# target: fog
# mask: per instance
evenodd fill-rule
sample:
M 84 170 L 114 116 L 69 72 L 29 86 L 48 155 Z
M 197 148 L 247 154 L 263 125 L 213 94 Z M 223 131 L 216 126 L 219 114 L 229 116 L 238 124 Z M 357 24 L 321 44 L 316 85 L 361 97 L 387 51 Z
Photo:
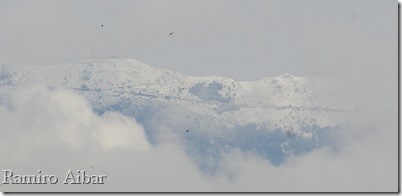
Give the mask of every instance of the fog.
M 260 154 L 240 148 L 233 148 L 220 154 L 215 172 L 206 172 L 199 168 L 195 155 L 188 153 L 186 143 L 167 127 L 157 133 L 158 142 L 150 142 L 142 125 L 133 118 L 114 112 L 107 112 L 101 115 L 97 114 L 85 98 L 76 92 L 59 88 L 51 89 L 48 84 L 33 84 L 29 86 L 14 86 L 11 107 L 0 106 L 0 169 L 11 169 L 16 174 L 36 174 L 37 170 L 58 176 L 60 182 L 56 185 L 0 185 L 1 191 L 153 191 L 264 191 L 297 191 L 352 192 L 357 191 L 398 192 L 398 120 L 397 1 L 351 0 L 324 1 L 316 0 L 292 1 L 254 0 L 245 2 L 238 0 L 220 0 L 186 1 L 182 0 L 128 1 L 18 1 L 2 0 L 0 4 L 0 56 L 28 66 L 35 64 L 46 65 L 63 63 L 95 58 L 129 58 L 139 60 L 152 66 L 197 76 L 223 76 L 245 81 L 253 81 L 265 77 L 288 73 L 300 76 L 314 76 L 325 82 L 317 93 L 321 100 L 331 97 L 341 106 L 357 108 L 360 113 L 348 123 L 339 125 L 339 130 L 328 138 L 341 144 L 337 150 L 326 147 L 316 149 L 301 156 L 291 156 L 279 165 L 274 165 Z M 105 185 L 64 185 L 62 182 L 68 170 L 85 170 L 90 174 L 104 174 L 108 176 Z
M 203 171 L 198 167 L 194 155 L 186 152 L 186 144 L 172 132 L 164 129 L 158 143 L 151 144 L 146 137 L 142 126 L 133 119 L 114 113 L 106 113 L 100 116 L 93 113 L 90 106 L 82 96 L 69 91 L 60 89 L 52 90 L 42 85 L 20 88 L 15 94 L 15 104 L 13 110 L 2 108 L 0 112 L 2 130 L 1 145 L 1 167 L 11 170 L 16 174 L 27 174 L 34 175 L 39 169 L 44 174 L 53 174 L 59 177 L 59 183 L 55 185 L 19 185 L 3 184 L 2 191 L 134 191 L 138 192 L 147 191 L 155 192 L 160 191 L 261 191 L 265 192 L 276 191 L 334 191 L 397 191 L 397 133 L 396 114 L 387 110 L 366 112 L 363 116 L 346 125 L 330 138 L 342 143 L 338 152 L 328 148 L 319 148 L 305 155 L 291 157 L 279 166 L 272 165 L 269 160 L 252 151 L 236 148 L 223 152 L 218 162 L 216 171 L 212 173 Z M 86 170 L 87 174 L 108 175 L 105 185 L 70 185 L 62 184 L 68 170 Z

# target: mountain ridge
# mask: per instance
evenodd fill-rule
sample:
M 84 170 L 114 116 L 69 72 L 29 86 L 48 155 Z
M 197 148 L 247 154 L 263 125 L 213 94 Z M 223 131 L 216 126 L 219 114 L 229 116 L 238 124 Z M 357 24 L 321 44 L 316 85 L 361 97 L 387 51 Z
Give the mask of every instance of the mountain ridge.
M 320 84 L 312 77 L 299 77 L 286 74 L 270 78 L 266 77 L 250 82 L 237 81 L 230 78 L 213 76 L 207 77 L 188 76 L 182 73 L 178 73 L 163 69 L 158 69 L 132 59 L 98 59 L 58 65 L 35 66 L 0 63 L 0 104 L 7 106 L 12 105 L 12 100 L 5 101 L 17 86 L 24 86 L 40 82 L 45 84 L 52 88 L 70 89 L 84 96 L 99 115 L 110 110 L 134 117 L 138 122 L 143 124 L 149 138 L 153 141 L 162 130 L 167 128 L 177 133 L 188 129 L 192 130 L 192 137 L 186 136 L 186 140 L 191 141 L 202 139 L 206 143 L 214 147 L 210 141 L 222 141 L 235 147 L 245 139 L 232 134 L 244 130 L 264 138 L 268 135 L 282 138 L 276 141 L 275 153 L 266 155 L 283 157 L 288 155 L 291 148 L 295 151 L 300 142 L 308 146 L 321 146 L 319 135 L 346 122 L 353 113 L 343 108 L 339 108 L 334 104 L 328 104 L 319 96 Z M 273 140 L 270 136 L 267 140 Z
M 309 78 L 296 77 L 289 74 L 283 74 L 279 76 L 270 78 L 266 77 L 252 82 L 243 82 L 228 78 L 213 76 L 209 77 L 187 76 L 181 73 L 177 73 L 162 69 L 157 69 L 135 60 L 127 59 L 104 59 L 94 61 L 88 60 L 75 63 L 56 65 L 49 65 L 43 66 L 37 65 L 31 66 L 21 65 L 1 66 L 0 81 L 3 85 L 21 85 L 39 82 L 44 82 L 52 87 L 58 87 L 77 90 L 77 91 L 90 92 L 106 91 L 120 93 L 123 95 L 129 94 L 142 97 L 150 97 L 168 100 L 180 99 L 184 101 L 199 103 L 205 103 L 209 105 L 216 106 L 215 110 L 220 112 L 231 111 L 240 108 L 270 109 L 281 110 L 287 109 L 292 110 L 305 110 L 342 111 L 342 109 L 321 106 L 316 104 L 315 93 L 316 89 L 311 88 L 311 82 Z M 271 99 L 263 99 L 268 96 Z

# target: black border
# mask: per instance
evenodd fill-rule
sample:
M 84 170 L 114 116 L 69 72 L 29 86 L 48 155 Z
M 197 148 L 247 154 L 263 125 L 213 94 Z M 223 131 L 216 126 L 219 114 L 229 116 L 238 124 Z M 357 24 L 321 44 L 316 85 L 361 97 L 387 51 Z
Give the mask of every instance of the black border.
M 218 194 L 273 194 L 398 194 L 398 196 L 401 192 L 400 187 L 400 94 L 401 96 L 400 89 L 400 31 L 400 14 L 401 4 L 402 3 L 398 2 L 398 40 L 397 45 L 398 49 L 398 62 L 397 66 L 398 72 L 398 191 L 396 192 L 3 192 L 5 195 L 22 194 L 37 194 L 41 195 L 58 194 L 85 194 L 92 195 L 92 194 L 96 195 L 113 194 L 209 194 L 213 193 Z

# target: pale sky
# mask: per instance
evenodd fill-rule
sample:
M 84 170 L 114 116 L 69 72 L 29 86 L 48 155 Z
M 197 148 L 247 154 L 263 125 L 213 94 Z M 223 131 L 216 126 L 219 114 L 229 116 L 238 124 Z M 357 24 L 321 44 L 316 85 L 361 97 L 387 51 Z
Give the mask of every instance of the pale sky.
M 91 0 L 85 1 L 60 1 L 56 0 L 24 1 L 1 0 L 0 5 L 0 55 L 18 62 L 30 64 L 53 64 L 74 62 L 94 57 L 107 58 L 113 56 L 136 59 L 152 66 L 199 76 L 224 76 L 242 80 L 255 80 L 265 77 L 288 73 L 296 75 L 305 75 L 336 74 L 364 68 L 378 73 L 378 67 L 391 66 L 396 70 L 397 40 L 397 0 L 335 0 L 331 1 L 311 0 L 296 1 L 258 0 L 243 1 L 239 0 L 208 0 L 188 1 L 182 0 L 124 1 Z M 168 36 L 170 32 L 174 32 L 173 36 Z
M 65 171 L 72 168 L 90 169 L 90 165 L 96 164 L 91 172 L 107 172 L 111 179 L 108 185 L 95 187 L 100 191 L 133 191 L 137 190 L 154 191 L 319 191 L 397 191 L 398 139 L 398 85 L 397 81 L 398 37 L 397 0 L 165 0 L 85 0 L 48 0 L 26 1 L 0 0 L 0 56 L 19 63 L 45 65 L 76 62 L 93 58 L 107 58 L 114 56 L 139 60 L 151 66 L 198 76 L 224 76 L 240 80 L 256 80 L 285 73 L 302 76 L 310 75 L 328 78 L 328 91 L 317 92 L 317 96 L 330 95 L 342 98 L 342 89 L 332 93 L 331 88 L 339 84 L 354 89 L 350 99 L 339 99 L 361 108 L 363 114 L 349 124 L 343 125 L 331 139 L 343 142 L 339 154 L 324 149 L 318 149 L 304 156 L 290 158 L 282 165 L 276 166 L 252 152 L 234 150 L 222 157 L 216 175 L 205 175 L 192 160 L 192 155 L 187 154 L 185 144 L 167 132 L 160 144 L 154 145 L 147 140 L 143 126 L 132 119 L 117 113 L 99 116 L 85 98 L 78 94 L 65 89 L 53 90 L 43 86 L 18 87 L 13 98 L 15 109 L 9 110 L 0 105 L 0 157 L 7 157 L 0 160 L 1 169 L 14 169 L 22 174 L 31 174 L 39 168 L 47 174 L 65 175 Z M 12 191 L 30 190 L 71 191 L 71 186 L 6 186 Z M 73 191 L 93 190 L 91 186 L 81 186 Z

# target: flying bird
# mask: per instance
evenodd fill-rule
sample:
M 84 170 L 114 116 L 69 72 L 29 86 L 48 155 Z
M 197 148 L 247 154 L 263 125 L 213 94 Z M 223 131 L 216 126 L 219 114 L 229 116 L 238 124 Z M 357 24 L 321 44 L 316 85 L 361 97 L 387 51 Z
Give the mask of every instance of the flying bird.
M 100 26 L 103 27 L 103 24 Z
M 189 132 L 189 130 L 186 130 L 186 132 Z
M 175 32 L 172 32 L 168 35 L 170 36 Z

